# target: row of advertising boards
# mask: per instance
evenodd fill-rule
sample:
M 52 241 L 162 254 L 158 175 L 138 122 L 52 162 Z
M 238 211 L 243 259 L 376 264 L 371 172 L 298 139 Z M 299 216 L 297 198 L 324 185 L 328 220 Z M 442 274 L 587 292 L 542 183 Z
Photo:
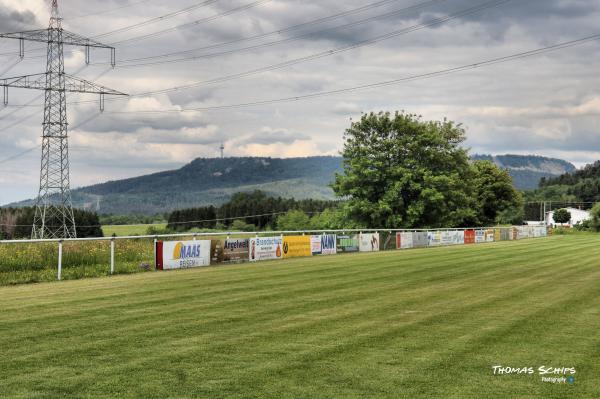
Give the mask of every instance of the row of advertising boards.
M 521 226 L 507 228 L 427 231 L 413 232 L 392 232 L 349 234 L 329 234 L 261 237 L 184 241 L 158 241 L 155 248 L 157 269 L 164 270 L 206 266 L 225 263 L 251 262 L 299 257 L 330 255 L 353 252 L 371 252 L 383 250 L 418 248 L 470 244 L 531 238 L 547 236 L 546 228 L 542 226 Z

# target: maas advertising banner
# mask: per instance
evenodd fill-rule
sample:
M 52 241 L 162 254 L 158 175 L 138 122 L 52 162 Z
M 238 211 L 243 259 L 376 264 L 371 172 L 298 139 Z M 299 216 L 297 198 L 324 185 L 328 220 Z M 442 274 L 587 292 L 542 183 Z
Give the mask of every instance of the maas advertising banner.
M 166 270 L 206 266 L 210 266 L 211 252 L 211 240 L 198 240 L 196 241 L 178 241 L 168 242 L 158 241 L 156 244 L 156 268 L 159 270 Z
M 299 257 L 303 257 L 312 256 L 311 245 L 311 236 L 283 236 L 283 257 L 286 258 Z
M 249 259 L 249 239 L 228 239 L 221 241 L 222 247 L 222 254 L 221 261 L 225 263 L 238 263 Z
M 283 239 L 279 236 L 277 237 L 254 237 L 249 239 L 249 261 L 257 261 L 273 259 L 281 259 L 283 256 Z
M 359 252 L 371 252 L 380 250 L 380 240 L 379 233 L 361 233 L 359 236 Z
M 311 242 L 313 251 L 313 255 L 333 255 L 337 253 L 337 242 L 335 234 L 324 234 L 317 236 L 311 236 Z M 316 248 L 320 251 L 315 252 Z
M 337 252 L 343 252 L 341 253 L 350 252 L 359 252 L 359 242 L 358 235 L 353 234 L 351 235 L 337 235 L 337 243 L 336 247 Z

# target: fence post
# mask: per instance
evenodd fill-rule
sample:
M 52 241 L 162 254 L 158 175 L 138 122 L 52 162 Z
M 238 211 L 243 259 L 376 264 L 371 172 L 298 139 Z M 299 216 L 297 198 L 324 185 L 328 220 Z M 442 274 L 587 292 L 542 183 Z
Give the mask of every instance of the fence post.
M 156 236 L 153 241 L 153 253 L 154 257 L 153 262 L 154 260 L 154 267 L 156 271 L 157 259 L 157 245 L 158 239 Z
M 110 254 L 110 265 L 111 263 L 110 269 L 110 273 L 111 275 L 114 274 L 115 260 L 115 242 L 114 237 L 111 241 L 110 246 L 111 253 Z
M 57 280 L 59 280 L 60 281 L 62 277 L 62 260 L 63 244 L 62 240 L 57 244 L 59 244 L 58 249 L 58 265 Z

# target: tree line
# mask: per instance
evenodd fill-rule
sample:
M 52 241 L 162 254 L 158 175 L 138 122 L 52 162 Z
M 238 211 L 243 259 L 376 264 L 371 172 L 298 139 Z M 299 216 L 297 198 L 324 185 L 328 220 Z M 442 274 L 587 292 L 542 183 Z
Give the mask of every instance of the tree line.
M 0 239 L 25 239 L 31 237 L 35 214 L 35 207 L 25 207 L 21 208 L 0 208 Z M 103 233 L 98 215 L 94 212 L 78 209 L 73 209 L 76 227 L 76 233 L 78 238 L 93 237 L 102 237 Z M 51 223 L 62 224 L 62 221 L 48 221 Z
M 298 210 L 310 215 L 322 212 L 326 209 L 336 207 L 338 202 L 334 201 L 307 199 L 297 200 L 292 198 L 270 197 L 264 192 L 257 190 L 252 192 L 242 192 L 234 194 L 229 201 L 218 207 L 212 206 L 199 207 L 173 211 L 168 217 L 167 229 L 175 231 L 185 231 L 193 228 L 208 229 L 223 228 L 228 229 L 235 225 L 242 227 L 247 227 L 261 229 L 272 229 L 276 227 L 276 221 L 278 216 L 291 210 Z

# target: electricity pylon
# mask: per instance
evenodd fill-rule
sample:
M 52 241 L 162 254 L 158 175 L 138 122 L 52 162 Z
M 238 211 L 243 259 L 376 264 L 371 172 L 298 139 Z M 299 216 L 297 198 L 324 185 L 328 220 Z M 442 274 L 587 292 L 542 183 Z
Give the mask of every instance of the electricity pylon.
M 59 15 L 57 0 L 52 0 L 49 29 L 0 34 L 0 38 L 19 39 L 19 57 L 24 58 L 25 41 L 47 43 L 47 62 L 46 73 L 6 78 L 0 78 L 0 84 L 4 89 L 4 105 L 8 104 L 8 87 L 35 89 L 45 91 L 45 99 L 39 193 L 37 198 L 32 233 L 33 239 L 54 238 L 76 238 L 76 229 L 70 189 L 66 97 L 66 92 L 91 93 L 100 94 L 100 111 L 104 111 L 104 95 L 125 95 L 125 94 L 64 73 L 63 45 L 84 46 L 86 64 L 90 63 L 90 48 L 110 49 L 111 65 L 115 67 L 115 48 L 62 29 L 62 20 Z

